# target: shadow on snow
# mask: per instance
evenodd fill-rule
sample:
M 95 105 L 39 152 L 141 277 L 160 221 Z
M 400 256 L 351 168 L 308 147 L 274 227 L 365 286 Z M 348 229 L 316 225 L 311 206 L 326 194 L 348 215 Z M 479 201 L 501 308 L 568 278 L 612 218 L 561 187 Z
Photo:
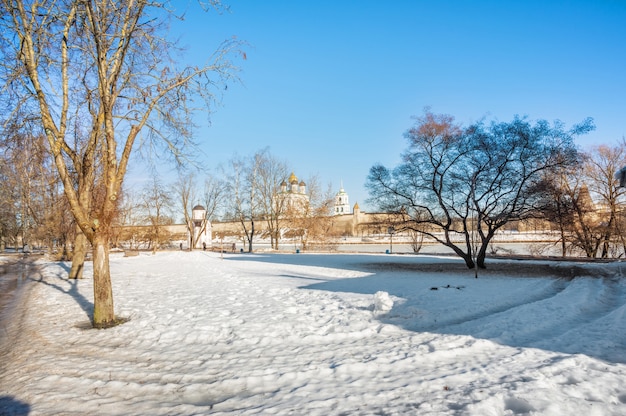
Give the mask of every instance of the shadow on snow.
M 0 396 L 0 414 L 8 416 L 24 416 L 29 414 L 31 409 L 29 404 L 20 401 L 10 396 Z
M 465 268 L 462 260 L 452 257 L 320 254 L 292 255 L 263 254 L 230 257 L 236 261 L 253 261 L 358 271 L 364 274 L 360 277 L 326 277 L 309 269 L 302 273 L 284 273 L 283 277 L 303 279 L 303 288 L 307 289 L 375 295 L 379 291 L 387 292 L 395 300 L 391 311 L 376 314 L 377 320 L 413 331 L 471 336 L 514 347 L 535 348 L 570 354 L 583 354 L 616 363 L 626 363 L 626 285 L 621 277 L 620 265 L 591 266 L 586 269 L 566 263 L 516 262 L 493 263 L 478 279 L 474 279 L 474 272 Z

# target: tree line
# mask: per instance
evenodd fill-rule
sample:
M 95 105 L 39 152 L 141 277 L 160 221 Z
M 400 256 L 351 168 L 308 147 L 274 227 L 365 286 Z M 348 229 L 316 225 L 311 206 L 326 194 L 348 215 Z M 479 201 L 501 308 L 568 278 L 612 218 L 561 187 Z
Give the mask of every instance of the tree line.
M 323 186 L 317 176 L 306 178 L 306 202 L 297 206 L 288 203 L 288 198 L 281 198 L 281 186 L 293 171 L 286 162 L 273 155 L 267 147 L 246 156 L 234 155 L 227 165 L 210 172 L 203 170 L 181 170 L 171 182 L 167 182 L 154 172 L 148 181 L 139 188 L 121 188 L 112 225 L 110 244 L 112 248 L 146 249 L 156 251 L 173 245 L 173 239 L 181 239 L 167 232 L 167 225 L 183 224 L 188 228 L 184 238 L 193 237 L 192 210 L 197 204 L 205 207 L 207 220 L 239 223 L 239 232 L 233 235 L 246 243 L 247 251 L 251 252 L 256 238 L 269 238 L 273 249 L 278 249 L 285 238 L 296 239 L 304 249 L 310 241 L 325 240 L 330 235 L 333 198 L 331 185 Z M 71 260 L 80 234 L 74 219 L 68 212 L 68 204 L 60 182 L 54 175 L 51 158 L 45 148 L 45 143 L 41 137 L 37 139 L 5 142 L 0 147 L 2 184 L 0 188 L 0 241 L 4 247 L 16 247 L 20 244 L 40 245 L 55 251 L 59 260 Z M 11 150 L 14 144 L 19 144 L 18 156 Z M 195 247 L 195 241 L 189 241 L 189 247 Z M 260 228 L 266 234 L 261 237 Z

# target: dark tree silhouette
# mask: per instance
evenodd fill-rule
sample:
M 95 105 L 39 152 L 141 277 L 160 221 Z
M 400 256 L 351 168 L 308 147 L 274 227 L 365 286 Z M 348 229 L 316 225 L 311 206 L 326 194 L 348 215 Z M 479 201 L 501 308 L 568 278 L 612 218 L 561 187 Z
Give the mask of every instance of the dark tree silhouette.
M 430 237 L 450 248 L 463 259 L 469 268 L 484 268 L 487 249 L 496 232 L 511 221 L 527 219 L 535 216 L 555 170 L 576 162 L 578 154 L 573 142 L 574 136 L 588 132 L 593 126 L 589 119 L 567 131 L 559 121 L 552 125 L 542 120 L 532 123 L 524 118 L 515 117 L 512 122 L 490 123 L 479 122 L 465 128 L 455 123 L 452 116 L 435 114 L 426 111 L 406 134 L 409 145 L 403 156 L 403 163 L 391 170 L 381 165 L 375 165 L 370 170 L 367 185 L 371 198 L 384 211 L 395 214 L 397 227 L 414 230 Z

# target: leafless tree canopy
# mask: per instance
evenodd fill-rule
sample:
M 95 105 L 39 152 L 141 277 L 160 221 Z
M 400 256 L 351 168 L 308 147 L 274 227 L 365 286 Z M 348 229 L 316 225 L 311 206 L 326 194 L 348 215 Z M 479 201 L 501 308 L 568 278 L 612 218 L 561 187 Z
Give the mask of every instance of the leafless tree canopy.
M 625 219 L 622 207 L 626 193 L 625 189 L 619 187 L 619 179 L 615 176 L 626 164 L 626 144 L 623 140 L 615 146 L 599 145 L 586 150 L 575 169 L 564 169 L 559 172 L 558 180 L 553 182 L 544 212 L 545 218 L 555 225 L 559 232 L 562 255 L 575 254 L 582 254 L 590 258 L 608 258 L 623 257 L 626 252 L 626 243 L 624 239 Z
M 401 165 L 391 170 L 381 165 L 372 166 L 368 179 L 371 201 L 377 203 L 382 210 L 396 214 L 402 227 L 424 233 L 452 249 L 464 259 L 469 268 L 483 267 L 488 246 L 496 231 L 511 221 L 527 219 L 536 214 L 546 189 L 546 182 L 551 180 L 558 168 L 577 163 L 577 153 L 572 138 L 593 128 L 590 119 L 567 131 L 559 122 L 552 125 L 542 120 L 533 124 L 522 118 L 515 118 L 512 122 L 487 124 L 480 122 L 465 128 L 456 124 L 451 116 L 434 114 L 427 111 L 406 134 L 409 144 Z

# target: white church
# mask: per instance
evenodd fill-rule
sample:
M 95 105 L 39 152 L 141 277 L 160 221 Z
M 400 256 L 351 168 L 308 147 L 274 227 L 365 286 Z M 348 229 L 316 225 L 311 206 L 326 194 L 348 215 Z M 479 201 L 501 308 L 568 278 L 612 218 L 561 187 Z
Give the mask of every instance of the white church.
M 307 193 L 305 181 L 299 181 L 293 171 L 287 181 L 283 181 L 280 185 L 280 192 L 275 196 L 281 204 L 285 204 L 284 207 L 288 210 L 304 211 L 308 205 L 309 201 L 309 196 Z
M 349 196 L 345 191 L 343 187 L 343 182 L 341 182 L 340 190 L 335 196 L 334 210 L 333 215 L 343 215 L 351 213 L 351 209 L 349 203 Z
M 299 181 L 296 175 L 292 172 L 289 178 L 280 184 L 280 191 L 277 196 L 279 198 L 291 209 L 302 209 L 309 201 L 309 196 L 307 193 L 306 185 L 304 181 Z M 344 215 L 351 214 L 351 209 L 349 201 L 349 196 L 343 188 L 343 182 L 341 182 L 340 189 L 335 196 L 333 215 Z

